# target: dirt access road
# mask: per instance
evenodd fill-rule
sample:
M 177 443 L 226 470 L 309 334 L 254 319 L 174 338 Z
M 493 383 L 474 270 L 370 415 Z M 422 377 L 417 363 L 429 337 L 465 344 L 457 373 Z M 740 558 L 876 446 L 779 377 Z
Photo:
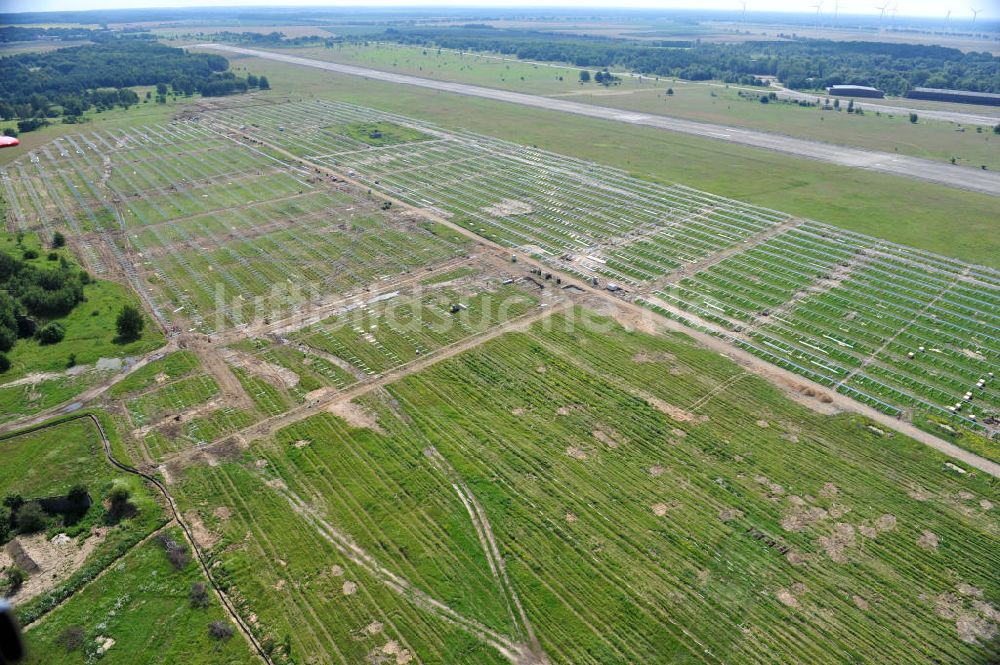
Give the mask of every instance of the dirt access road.
M 842 146 L 730 126 L 691 121 L 666 116 L 633 112 L 559 99 L 451 82 L 438 81 L 366 68 L 223 44 L 201 44 L 196 47 L 246 55 L 393 83 L 428 88 L 441 91 L 482 98 L 687 134 L 774 151 L 842 166 L 858 168 L 927 181 L 951 187 L 1000 196 L 1000 174 L 988 171 L 911 157 Z

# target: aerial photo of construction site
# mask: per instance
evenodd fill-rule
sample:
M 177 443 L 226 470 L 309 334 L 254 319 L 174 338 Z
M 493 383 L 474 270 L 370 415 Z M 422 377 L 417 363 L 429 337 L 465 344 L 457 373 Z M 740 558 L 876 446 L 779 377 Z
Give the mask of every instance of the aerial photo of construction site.
M 1000 4 L 951 8 L 917 0 L 890 5 L 724 3 L 654 7 L 279 6 L 134 8 L 119 3 L 10 0 L 0 7 L 0 623 L 0 663 L 352 664 L 859 663 L 1000 664 L 1000 98 Z

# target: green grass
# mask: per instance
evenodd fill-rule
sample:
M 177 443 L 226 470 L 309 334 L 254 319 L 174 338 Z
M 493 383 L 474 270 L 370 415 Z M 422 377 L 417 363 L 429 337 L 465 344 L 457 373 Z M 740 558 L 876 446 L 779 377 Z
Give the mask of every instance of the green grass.
M 627 170 L 637 177 L 661 183 L 678 183 L 920 248 L 999 268 L 1000 252 L 992 222 L 996 215 L 995 197 L 897 177 L 782 155 L 776 153 L 652 129 L 381 82 L 254 58 L 229 54 L 232 63 L 265 73 L 273 83 L 272 99 L 287 94 L 335 99 L 395 112 L 451 128 L 462 128 Z
M 137 426 L 151 424 L 169 415 L 182 414 L 188 409 L 206 402 L 220 393 L 219 387 L 212 377 L 205 374 L 197 374 L 176 381 L 158 389 L 126 401 L 126 407 L 133 422 Z
M 91 365 L 101 358 L 116 358 L 143 354 L 164 344 L 164 335 L 147 316 L 145 329 L 138 340 L 126 343 L 117 340 L 116 319 L 123 305 L 128 304 L 139 306 L 138 300 L 130 290 L 116 282 L 98 280 L 84 286 L 84 300 L 65 316 L 52 319 L 61 323 L 66 328 L 66 335 L 60 343 L 42 346 L 36 339 L 20 339 L 7 355 L 11 362 L 11 369 L 0 377 L 5 383 L 35 372 L 61 372 L 67 368 L 70 355 L 74 355 L 77 365 Z M 51 250 L 36 234 L 25 234 L 20 247 L 16 244 L 16 233 L 0 233 L 0 251 L 20 258 L 25 249 L 36 250 L 40 256 L 27 262 L 43 269 L 55 264 L 47 257 L 51 252 L 75 264 L 75 260 L 68 249 Z
M 108 395 L 113 398 L 120 398 L 133 393 L 139 392 L 159 383 L 161 375 L 166 380 L 171 380 L 179 378 L 193 371 L 198 365 L 197 357 L 191 351 L 177 351 L 157 360 L 150 362 L 145 366 L 133 372 L 127 377 L 113 386 L 108 391 Z
M 380 565 L 460 612 L 502 632 L 513 632 L 454 484 L 456 476 L 483 506 L 518 594 L 551 663 L 682 662 L 772 663 L 775 652 L 792 662 L 988 663 L 1000 656 L 1000 644 L 962 642 L 955 620 L 980 616 L 970 592 L 996 607 L 1000 600 L 996 571 L 1000 550 L 993 512 L 1000 496 L 986 477 L 950 471 L 943 455 L 856 416 L 824 416 L 810 411 L 719 354 L 699 348 L 681 334 L 648 337 L 591 315 L 593 326 L 569 325 L 557 316 L 525 333 L 508 334 L 357 400 L 373 425 L 360 430 L 324 413 L 295 424 L 256 444 L 243 460 L 195 470 L 180 487 L 181 499 L 224 535 L 218 549 L 221 565 L 267 633 L 292 629 L 296 650 L 324 650 L 326 639 L 353 652 L 360 647 L 337 638 L 365 619 L 345 619 L 340 582 L 360 578 L 369 617 L 401 611 L 381 586 L 326 549 L 318 519 L 343 532 Z M 418 645 L 440 639 L 436 627 L 397 623 L 402 638 Z M 276 598 L 272 588 L 281 578 L 298 583 L 298 593 Z M 211 518 L 220 503 L 240 516 L 226 521 Z M 298 496 L 318 518 L 290 509 Z M 938 539 L 936 547 L 919 546 L 927 531 Z M 432 461 L 431 446 L 444 461 L 445 470 Z M 332 562 L 348 572 L 331 578 Z M 418 649 L 421 660 L 439 661 Z
M 737 93 L 743 86 L 730 86 L 716 82 L 688 82 L 675 79 L 648 77 L 637 79 L 625 76 L 619 85 L 607 88 L 595 83 L 580 84 L 578 77 L 579 68 L 522 62 L 512 58 L 501 59 L 494 55 L 458 52 L 402 45 L 374 44 L 370 45 L 339 45 L 331 49 L 314 47 L 293 49 L 297 55 L 429 78 L 511 90 L 524 93 L 562 97 L 573 101 L 736 126 L 892 153 L 896 152 L 946 162 L 954 156 L 962 164 L 1000 168 L 999 138 L 986 126 L 979 134 L 973 126 L 959 133 L 957 124 L 930 120 L 911 125 L 907 116 L 877 114 L 879 101 L 857 100 L 856 104 L 866 111 L 862 117 L 846 113 L 847 99 L 842 100 L 841 112 L 802 107 L 791 103 L 759 104 L 755 92 L 752 99 L 742 98 Z M 907 106 L 910 100 L 896 100 L 897 105 Z M 666 95 L 667 88 L 673 88 L 674 95 Z
M 229 622 L 217 598 L 212 594 L 208 608 L 192 608 L 189 599 L 191 584 L 205 581 L 196 563 L 191 562 L 179 572 L 168 561 L 161 544 L 154 539 L 135 548 L 107 571 L 103 576 L 46 617 L 27 634 L 29 656 L 26 662 L 31 664 L 100 662 L 105 663 L 193 663 L 231 664 L 258 662 L 238 633 L 227 641 L 215 640 L 208 635 L 208 624 L 217 621 Z M 83 629 L 84 643 L 80 649 L 68 652 L 59 639 L 68 628 Z M 104 641 L 97 638 L 111 638 L 115 643 L 102 657 L 96 651 Z M 184 542 L 180 529 L 172 528 L 164 532 L 179 542 Z
M 394 123 L 385 121 L 378 122 L 360 122 L 337 126 L 325 127 L 327 131 L 347 136 L 357 141 L 374 146 L 392 145 L 410 142 L 428 140 L 433 138 L 417 130 Z
M 37 382 L 5 387 L 0 387 L 0 422 L 7 421 L 28 416 L 68 401 L 88 388 L 107 378 L 107 372 L 88 372 L 79 375 L 45 379 Z

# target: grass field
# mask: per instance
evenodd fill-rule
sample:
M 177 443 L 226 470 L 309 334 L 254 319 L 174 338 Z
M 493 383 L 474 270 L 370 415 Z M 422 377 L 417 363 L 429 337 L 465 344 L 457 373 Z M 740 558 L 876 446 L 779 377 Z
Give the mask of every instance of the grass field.
M 557 317 L 524 333 L 509 334 L 360 399 L 351 407 L 353 427 L 329 415 L 313 416 L 253 445 L 248 456 L 188 470 L 178 492 L 219 540 L 212 552 L 262 636 L 290 634 L 293 655 L 330 650 L 330 659 L 351 662 L 390 639 L 424 662 L 455 662 L 456 645 L 464 640 L 461 662 L 491 662 L 502 636 L 519 644 L 533 630 L 551 662 L 770 662 L 777 651 L 800 663 L 849 661 L 987 663 L 996 658 L 997 559 L 996 488 L 976 474 L 954 472 L 928 448 L 855 417 L 814 414 L 717 354 L 696 348 L 684 336 L 630 333 L 600 318 L 596 329 L 567 326 Z M 437 600 L 462 620 L 446 635 L 435 616 L 447 611 L 427 599 Z M 474 524 L 489 526 L 499 557 L 493 559 Z M 407 590 L 394 595 L 381 580 L 390 579 Z M 507 577 L 489 571 L 502 559 Z
M 575 101 L 785 134 L 797 137 L 943 161 L 955 158 L 961 164 L 1000 169 L 1000 138 L 987 128 L 966 127 L 961 133 L 957 124 L 930 120 L 913 125 L 906 116 L 877 114 L 878 106 L 866 100 L 856 101 L 867 112 L 862 116 L 787 103 L 760 104 L 757 94 L 766 94 L 766 88 L 746 99 L 738 96 L 738 87 L 687 82 L 669 79 L 623 77 L 619 85 L 606 88 L 596 83 L 580 84 L 579 68 L 520 62 L 516 58 L 389 44 L 373 44 L 369 46 L 340 45 L 330 48 L 317 47 L 292 49 L 296 55 L 434 79 L 459 82 L 546 96 L 559 96 Z M 847 99 L 840 102 L 846 111 Z M 668 87 L 674 95 L 666 95 Z
M 106 663 L 210 663 L 224 665 L 258 662 L 250 653 L 245 641 L 238 635 L 226 640 L 217 640 L 209 636 L 208 624 L 219 621 L 229 624 L 215 597 L 210 594 L 210 605 L 205 608 L 192 608 L 189 599 L 191 584 L 204 581 L 195 563 L 190 563 L 181 571 L 175 570 L 168 561 L 161 544 L 154 539 L 136 547 L 97 580 L 47 616 L 27 634 L 29 656 L 26 662 L 32 664 L 101 662 Z M 73 650 L 67 649 L 62 639 L 66 631 L 74 628 L 82 631 L 82 645 Z M 179 542 L 183 539 L 179 529 L 172 528 L 163 532 Z M 102 649 L 109 639 L 113 641 L 108 648 Z
M 841 227 L 998 268 L 1000 251 L 992 231 L 997 206 L 994 197 L 848 168 L 844 168 L 714 141 L 653 130 L 386 83 L 230 54 L 231 61 L 267 75 L 272 82 L 271 98 L 292 93 L 297 98 L 305 95 L 372 106 L 452 128 L 466 129 L 627 170 L 639 178 L 660 183 L 679 183 L 797 215 L 819 219 Z

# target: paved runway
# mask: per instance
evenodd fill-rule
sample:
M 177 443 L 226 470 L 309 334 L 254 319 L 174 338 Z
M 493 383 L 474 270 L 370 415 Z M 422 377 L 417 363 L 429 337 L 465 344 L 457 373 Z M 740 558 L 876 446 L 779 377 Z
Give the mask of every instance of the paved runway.
M 438 81 L 360 67 L 222 44 L 202 44 L 201 47 L 258 57 L 399 84 L 410 85 L 459 94 L 660 129 L 710 138 L 753 147 L 762 148 L 819 161 L 918 179 L 948 186 L 1000 196 L 1000 173 L 907 156 L 865 150 L 735 127 L 679 119 L 666 116 L 633 112 L 553 98 L 451 82 Z

